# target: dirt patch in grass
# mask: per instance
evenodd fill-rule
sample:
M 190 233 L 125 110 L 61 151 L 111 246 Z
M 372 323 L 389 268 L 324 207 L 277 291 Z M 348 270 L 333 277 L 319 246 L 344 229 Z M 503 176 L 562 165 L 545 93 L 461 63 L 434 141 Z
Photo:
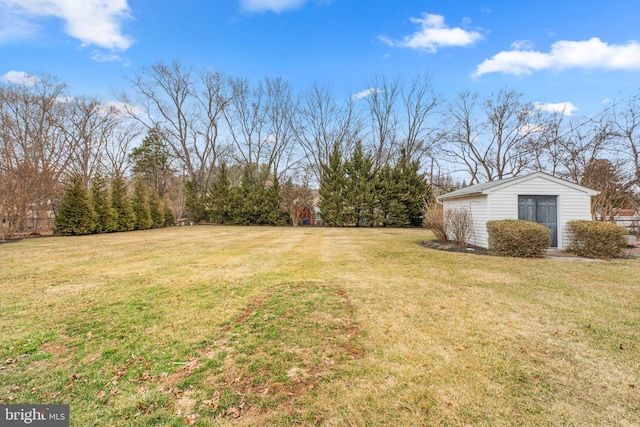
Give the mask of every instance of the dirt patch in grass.
M 245 309 L 242 315 L 235 319 L 233 323 L 241 323 L 247 320 L 255 311 L 261 307 L 264 302 L 265 296 L 254 299 Z
M 174 411 L 189 423 L 189 419 L 214 418 L 237 419 L 249 424 L 273 413 L 295 411 L 298 398 L 316 387 L 318 383 L 331 376 L 336 368 L 342 363 L 362 357 L 364 352 L 357 340 L 359 328 L 352 320 L 353 305 L 345 291 L 325 284 L 309 283 L 294 283 L 278 287 L 252 301 L 240 315 L 220 329 L 220 334 L 212 345 L 200 351 L 171 374 L 146 378 L 157 384 L 159 392 L 172 396 Z

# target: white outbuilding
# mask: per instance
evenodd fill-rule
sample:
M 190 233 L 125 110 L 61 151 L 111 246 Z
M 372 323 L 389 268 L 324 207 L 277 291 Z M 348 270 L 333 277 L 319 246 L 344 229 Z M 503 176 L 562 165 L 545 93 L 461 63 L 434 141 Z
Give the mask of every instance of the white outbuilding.
M 565 249 L 570 243 L 567 227 L 567 223 L 574 220 L 591 220 L 591 196 L 596 196 L 599 192 L 552 176 L 541 172 L 537 172 L 528 175 L 510 178 L 474 185 L 439 196 L 438 200 L 442 203 L 445 214 L 449 209 L 464 208 L 470 213 L 473 227 L 468 243 L 485 248 L 489 247 L 486 223 L 491 220 L 520 219 L 540 223 L 550 229 L 551 248 Z

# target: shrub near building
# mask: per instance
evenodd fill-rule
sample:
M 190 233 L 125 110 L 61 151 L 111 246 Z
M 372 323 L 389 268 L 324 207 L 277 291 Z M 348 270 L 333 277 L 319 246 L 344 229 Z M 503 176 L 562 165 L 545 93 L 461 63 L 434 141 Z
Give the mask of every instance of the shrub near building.
M 626 238 L 627 232 L 626 228 L 613 223 L 605 222 L 581 220 L 568 222 L 568 226 L 573 238 L 567 251 L 580 256 L 592 258 L 601 258 L 606 259 L 621 256 L 627 244 Z
M 545 226 L 537 223 L 521 220 L 499 220 L 487 222 L 487 227 L 490 249 L 492 254 L 496 255 L 518 257 L 542 257 L 545 250 L 550 246 L 551 242 L 549 231 Z

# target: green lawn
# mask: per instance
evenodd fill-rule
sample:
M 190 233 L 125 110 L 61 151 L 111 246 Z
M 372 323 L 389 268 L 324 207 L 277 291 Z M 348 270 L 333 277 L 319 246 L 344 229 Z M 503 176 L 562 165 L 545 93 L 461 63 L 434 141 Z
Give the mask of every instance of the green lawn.
M 599 262 L 498 258 L 425 249 L 416 243 L 432 237 L 427 230 L 234 227 L 199 226 L 94 236 L 32 239 L 0 245 L 0 403 L 70 403 L 72 426 L 295 425 L 360 426 L 467 425 L 519 425 L 640 426 L 640 260 Z

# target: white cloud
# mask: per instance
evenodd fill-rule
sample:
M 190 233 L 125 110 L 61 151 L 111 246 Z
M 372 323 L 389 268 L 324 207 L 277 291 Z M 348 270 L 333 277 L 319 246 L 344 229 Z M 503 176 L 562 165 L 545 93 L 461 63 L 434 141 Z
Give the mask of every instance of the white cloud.
M 431 14 L 423 13 L 422 18 L 410 18 L 411 22 L 415 23 L 420 25 L 420 29 L 414 33 L 404 37 L 402 40 L 392 40 L 385 36 L 379 36 L 380 40 L 392 47 L 396 47 L 407 48 L 435 53 L 439 48 L 455 46 L 468 46 L 483 38 L 481 33 L 473 31 L 468 31 L 460 27 L 452 28 L 446 26 L 443 15 Z
M 568 116 L 572 116 L 574 112 L 579 109 L 571 102 L 549 103 L 544 103 L 536 102 L 534 105 L 535 110 L 544 111 L 552 113 L 559 113 Z
M 534 45 L 531 41 L 525 40 L 515 40 L 511 45 L 512 49 L 519 50 L 526 49 L 528 50 L 533 49 Z
M 537 133 L 541 133 L 545 132 L 547 128 L 543 125 L 537 124 L 526 123 L 519 129 L 518 130 L 518 134 L 521 135 L 531 135 Z
M 116 54 L 112 53 L 106 53 L 98 51 L 93 51 L 90 58 L 97 62 L 123 62 L 125 66 L 129 65 L 129 61 Z
M 38 78 L 27 73 L 22 71 L 9 71 L 0 77 L 0 80 L 10 83 L 17 84 L 25 86 L 33 86 L 38 82 Z
M 612 45 L 602 42 L 598 37 L 585 41 L 559 41 L 553 44 L 549 53 L 544 53 L 539 51 L 515 49 L 510 51 L 503 51 L 486 60 L 477 67 L 473 75 L 478 76 L 495 72 L 518 75 L 529 75 L 533 72 L 546 69 L 561 70 L 576 68 L 611 70 L 640 70 L 640 42 L 632 41 L 622 45 Z
M 0 0 L 0 41 L 20 39 L 29 39 L 38 33 L 38 25 L 26 19 L 19 13 L 18 9 L 7 4 Z
M 370 88 L 352 95 L 351 99 L 354 100 L 358 100 L 363 99 L 375 93 L 381 92 L 382 91 L 378 88 Z
M 105 115 L 110 113 L 122 116 L 135 115 L 139 115 L 143 113 L 143 109 L 140 107 L 132 104 L 119 102 L 120 101 L 110 101 L 99 106 L 101 114 Z
M 31 25 L 31 32 L 35 31 L 34 18 L 58 18 L 64 21 L 65 32 L 71 36 L 81 41 L 83 46 L 93 45 L 112 50 L 127 50 L 133 42 L 130 38 L 122 34 L 121 27 L 122 21 L 131 17 L 130 10 L 126 0 L 0 0 L 0 15 L 9 16 L 21 22 Z M 5 38 L 25 36 L 18 33 L 19 29 L 14 27 L 1 35 Z
M 307 0 L 240 0 L 240 6 L 245 10 L 253 12 L 262 12 L 271 11 L 277 13 L 283 12 L 283 11 L 296 9 L 302 6 Z

